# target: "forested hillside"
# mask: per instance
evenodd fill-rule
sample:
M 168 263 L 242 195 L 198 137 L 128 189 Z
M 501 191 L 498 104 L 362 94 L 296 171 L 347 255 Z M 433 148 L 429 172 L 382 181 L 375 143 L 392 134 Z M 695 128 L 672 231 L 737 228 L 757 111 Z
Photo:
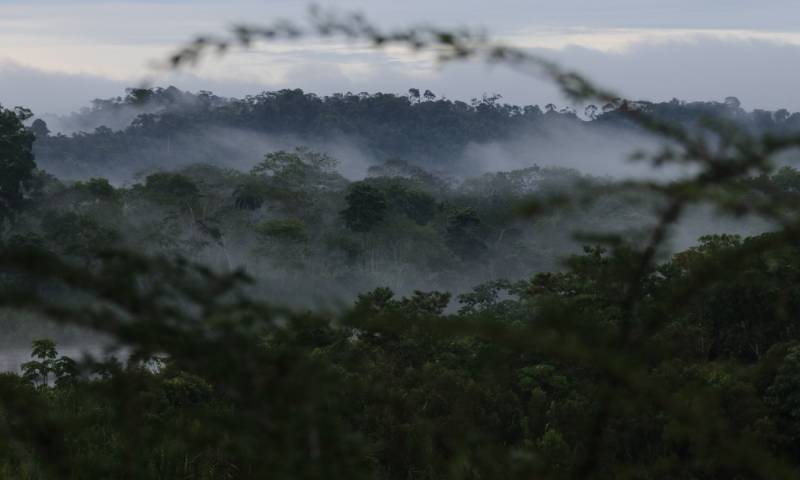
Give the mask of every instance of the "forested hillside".
M 322 96 L 288 89 L 237 99 L 167 88 L 133 89 L 68 116 L 38 116 L 24 108 L 0 108 L 0 353 L 31 346 L 16 370 L 0 374 L 0 477 L 18 479 L 447 478 L 660 479 L 794 479 L 800 475 L 800 329 L 800 173 L 795 169 L 800 113 L 743 110 L 739 100 L 655 103 L 625 100 L 527 51 L 492 43 L 483 35 L 425 27 L 382 32 L 359 16 L 321 15 L 307 29 L 285 23 L 234 27 L 230 37 L 198 37 L 167 60 L 171 69 L 198 62 L 205 50 L 306 36 L 364 41 L 376 48 L 401 45 L 435 51 L 445 61 L 471 58 L 533 68 L 580 108 L 508 105 L 494 93 L 465 103 L 412 87 L 407 94 L 351 93 Z M 84 347 L 86 355 L 64 355 Z
M 800 173 L 790 167 L 747 169 L 707 190 L 688 190 L 695 177 L 666 177 L 664 192 L 562 167 L 532 164 L 521 169 L 470 174 L 457 170 L 469 142 L 502 140 L 524 131 L 555 128 L 643 130 L 629 115 L 643 111 L 693 130 L 726 119 L 767 142 L 793 127 L 798 115 L 742 111 L 732 98 L 722 103 L 644 105 L 625 101 L 580 118 L 570 111 L 503 105 L 496 96 L 468 104 L 435 99 L 434 94 L 316 96 L 288 90 L 235 101 L 170 89 L 130 90 L 126 98 L 95 102 L 93 108 L 61 120 L 91 131 L 58 135 L 24 109 L 2 110 L 2 228 L 0 256 L 3 349 L 32 344 L 32 356 L 17 373 L 0 374 L 0 473 L 6 478 L 444 478 L 603 478 L 724 478 L 793 478 L 797 473 L 798 332 L 800 257 L 792 232 L 779 226 L 796 215 Z M 664 222 L 665 194 L 707 200 L 676 223 L 676 233 L 638 270 L 639 249 Z M 238 144 L 204 140 L 211 130 L 283 136 L 291 148 L 266 150 L 255 161 L 236 159 Z M 342 174 L 344 159 L 317 148 L 346 135 L 356 139 L 368 160 L 363 177 Z M 70 348 L 91 346 L 91 357 L 60 356 L 54 339 Z M 719 219 L 708 204 L 728 214 Z
M 598 143 L 617 142 L 616 157 L 623 157 L 639 146 L 633 134 L 650 135 L 624 118 L 624 111 L 639 110 L 660 119 L 689 125 L 710 117 L 730 120 L 752 132 L 787 133 L 800 128 L 800 114 L 781 110 L 773 112 L 760 110 L 745 111 L 734 96 L 719 102 L 672 102 L 660 103 L 615 100 L 601 105 L 589 104 L 578 115 L 572 107 L 503 104 L 501 95 L 484 95 L 467 103 L 437 97 L 433 92 L 410 89 L 407 95 L 379 93 L 345 93 L 322 97 L 299 90 L 265 92 L 240 99 L 221 98 L 210 92 L 190 93 L 171 88 L 129 89 L 124 97 L 93 101 L 92 106 L 68 116 L 45 118 L 50 124 L 37 122 L 37 161 L 47 170 L 72 179 L 84 179 L 99 174 L 125 180 L 145 170 L 202 163 L 249 169 L 269 150 L 290 150 L 299 145 L 346 154 L 347 176 L 364 176 L 367 167 L 395 158 L 428 169 L 460 174 L 484 173 L 485 169 L 463 159 L 470 146 L 532 138 L 534 150 L 556 135 L 549 148 L 520 161 L 548 166 L 558 163 L 558 148 L 570 148 L 559 135 L 585 140 L 581 156 L 597 156 Z M 594 161 L 606 161 L 605 154 Z
M 524 168 L 470 174 L 458 170 L 468 139 L 499 139 L 519 135 L 512 132 L 575 128 L 574 135 L 613 123 L 622 143 L 621 129 L 636 130 L 619 112 L 627 103 L 584 121 L 572 113 L 502 105 L 494 97 L 469 105 L 422 95 L 342 95 L 322 99 L 296 91 L 267 93 L 241 101 L 220 99 L 208 93 L 191 94 L 172 89 L 130 90 L 126 98 L 94 102 L 94 108 L 72 116 L 72 123 L 109 120 L 143 110 L 121 131 L 102 126 L 89 133 L 53 134 L 43 121 L 28 119 L 27 134 L 35 138 L 33 153 L 44 170 L 31 174 L 24 210 L 7 234 L 30 239 L 92 266 L 94 250 L 114 247 L 189 258 L 222 272 L 242 268 L 259 280 L 258 289 L 271 300 L 297 306 L 344 305 L 359 292 L 386 285 L 403 294 L 435 288 L 460 293 L 486 280 L 521 280 L 536 272 L 559 269 L 563 256 L 579 252 L 582 242 L 573 239 L 575 232 L 611 232 L 624 230 L 635 237 L 654 223 L 652 195 L 615 191 L 612 179 L 552 165 L 539 165 L 523 157 Z M 768 230 L 768 223 L 751 219 L 744 222 L 716 219 L 710 211 L 700 210 L 687 217 L 673 240 L 672 251 L 693 245 L 700 235 L 715 233 L 753 234 Z M 704 114 L 733 116 L 753 128 L 756 113 L 745 113 L 730 101 L 726 104 L 652 105 L 650 109 L 697 123 Z M 346 131 L 372 144 L 354 155 L 363 156 L 363 173 L 355 177 L 347 150 L 338 155 L 294 143 L 304 140 L 323 146 L 336 143 L 336 136 Z M 591 192 L 591 202 L 567 207 L 548 207 L 533 219 L 521 214 L 535 202 L 549 203 L 576 192 Z M 287 134 L 283 150 L 258 140 L 277 133 Z M 789 168 L 775 177 L 792 189 L 797 174 Z M 587 144 L 584 154 L 597 165 L 607 161 Z M 399 157 L 380 156 L 392 146 Z M 794 117 L 769 125 L 775 130 Z M 220 138 L 207 138 L 213 125 Z M 777 181 L 766 176 L 760 180 L 770 186 Z M 541 158 L 558 165 L 558 156 Z M 454 152 L 450 158 L 440 151 L 441 147 Z

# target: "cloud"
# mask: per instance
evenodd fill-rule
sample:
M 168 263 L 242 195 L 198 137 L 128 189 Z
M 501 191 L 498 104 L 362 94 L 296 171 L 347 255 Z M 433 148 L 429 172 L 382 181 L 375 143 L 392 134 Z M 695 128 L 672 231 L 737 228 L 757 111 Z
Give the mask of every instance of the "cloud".
M 606 0 L 599 2 L 592 0 L 497 0 L 490 2 L 483 0 L 460 0 L 456 9 L 451 2 L 423 0 L 318 0 L 314 3 L 342 10 L 358 10 L 385 24 L 427 21 L 451 24 L 483 24 L 495 31 L 528 27 L 532 25 L 601 27 L 606 28 L 743 28 L 765 30 L 798 30 L 796 19 L 800 13 L 800 4 L 794 0 L 707 0 L 700 2 L 693 0 Z M 83 23 L 102 24 L 105 20 L 109 31 L 116 27 L 126 29 L 132 25 L 108 21 L 100 14 L 134 15 L 141 16 L 150 15 L 151 20 L 181 26 L 194 22 L 240 20 L 255 21 L 278 17 L 297 17 L 305 12 L 309 3 L 295 0 L 230 0 L 223 2 L 208 0 L 36 0 L 3 0 L 2 18 L 26 18 L 32 16 L 46 16 L 50 19 L 72 15 L 83 17 Z M 86 18 L 85 13 L 95 14 Z
M 223 96 L 237 96 L 284 88 L 299 88 L 321 94 L 348 91 L 378 91 L 403 93 L 412 87 L 430 89 L 439 95 L 465 100 L 487 93 L 501 93 L 507 102 L 528 104 L 565 103 L 551 84 L 503 67 L 471 63 L 431 66 L 427 58 L 412 59 L 361 50 L 332 49 L 322 52 L 306 45 L 273 53 L 262 51 L 236 54 L 224 59 L 208 59 L 202 68 L 154 77 L 157 85 L 171 85 L 190 90 L 211 90 Z M 800 73 L 796 60 L 800 55 L 800 45 L 770 41 L 700 35 L 683 40 L 640 41 L 618 51 L 604 51 L 574 46 L 561 49 L 537 49 L 533 51 L 586 74 L 600 84 L 613 89 L 628 98 L 663 101 L 675 98 L 690 100 L 719 100 L 730 95 L 738 96 L 746 108 L 800 110 L 800 98 L 796 94 Z M 88 104 L 89 99 L 120 95 L 126 86 L 136 86 L 144 75 L 131 76 L 129 80 L 119 80 L 93 74 L 73 74 L 39 69 L 7 61 L 0 64 L 0 101 L 6 104 L 28 106 L 38 112 L 64 113 Z
M 450 2 L 370 0 L 319 0 L 320 5 L 342 11 L 361 11 L 380 25 L 391 26 L 428 23 L 449 27 L 465 25 L 486 27 L 489 32 L 553 58 L 586 73 L 626 96 L 665 101 L 673 97 L 708 100 L 736 94 L 750 107 L 800 109 L 800 102 L 794 93 L 799 77 L 800 29 L 794 20 L 800 16 L 800 3 L 793 0 L 710 0 L 702 3 L 695 0 L 608 0 L 601 2 L 585 0 L 496 0 L 462 0 L 455 10 Z M 154 74 L 146 62 L 164 58 L 179 45 L 201 33 L 220 33 L 233 22 L 267 23 L 280 17 L 304 21 L 308 3 L 294 0 L 231 0 L 223 3 L 206 0 L 42 0 L 38 1 L 6 0 L 0 6 L 0 102 L 30 105 L 34 110 L 61 113 L 85 105 L 90 98 L 119 95 L 125 86 L 135 85 Z M 234 53 L 222 60 L 211 59 L 185 74 L 156 76 L 155 83 L 191 89 L 210 89 L 224 95 L 240 95 L 266 89 L 298 87 L 324 94 L 346 90 L 404 92 L 410 87 L 428 88 L 451 98 L 468 99 L 486 92 L 501 92 L 510 102 L 542 104 L 561 101 L 552 86 L 504 69 L 475 65 L 457 65 L 438 70 L 427 57 L 417 57 L 395 50 L 382 53 L 369 52 L 361 45 L 319 40 L 292 44 L 272 44 L 248 53 Z
M 755 108 L 800 110 L 800 98 L 795 94 L 800 80 L 800 68 L 795 60 L 800 57 L 800 45 L 768 41 L 698 36 L 690 39 L 636 43 L 623 50 L 609 52 L 574 46 L 562 49 L 536 49 L 532 51 L 583 73 L 601 85 L 612 89 L 629 98 L 657 101 L 667 101 L 673 98 L 688 100 L 720 100 L 729 95 L 739 96 L 746 108 Z M 550 102 L 565 103 L 551 84 L 504 67 L 471 63 L 453 64 L 438 68 L 427 68 L 424 61 L 417 63 L 385 62 L 360 60 L 371 66 L 368 71 L 353 75 L 341 67 L 349 57 L 343 55 L 341 63 L 303 62 L 284 73 L 279 87 L 298 87 L 321 93 L 336 91 L 385 91 L 404 92 L 410 87 L 427 88 L 451 98 L 468 99 L 486 93 L 501 93 L 508 102 L 543 105 Z M 268 69 L 272 58 L 265 57 L 261 68 Z
M 0 103 L 6 106 L 24 106 L 31 109 L 37 114 L 65 114 L 89 105 L 91 100 L 98 98 L 108 98 L 124 95 L 125 88 L 141 86 L 141 78 L 132 78 L 128 81 L 113 79 L 99 75 L 69 73 L 39 69 L 0 59 Z M 254 82 L 231 80 L 219 80 L 201 77 L 190 72 L 185 72 L 178 74 L 160 76 L 160 85 L 175 85 L 183 89 L 192 91 L 211 90 L 222 96 L 240 96 L 264 90 L 267 86 Z
M 36 69 L 8 61 L 0 62 L 0 102 L 6 106 L 24 106 L 30 108 L 36 113 L 44 113 L 48 112 L 63 113 L 74 111 L 88 104 L 90 99 L 117 96 L 123 91 L 125 84 L 102 76 L 83 74 L 74 74 Z
M 795 93 L 800 79 L 800 69 L 797 63 L 800 53 L 800 46 L 759 40 L 730 40 L 716 38 L 700 37 L 689 40 L 636 44 L 622 53 L 603 53 L 584 48 L 570 48 L 552 56 L 568 65 L 586 73 L 600 83 L 613 88 L 630 98 L 664 101 L 674 97 L 686 100 L 719 100 L 729 95 L 739 96 L 745 108 L 755 108 L 800 110 L 800 100 Z

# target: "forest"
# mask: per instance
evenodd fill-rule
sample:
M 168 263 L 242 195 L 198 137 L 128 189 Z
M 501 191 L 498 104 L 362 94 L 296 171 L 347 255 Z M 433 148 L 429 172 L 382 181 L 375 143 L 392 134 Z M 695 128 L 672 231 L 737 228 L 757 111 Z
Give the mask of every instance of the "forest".
M 703 102 L 625 100 L 565 71 L 513 51 L 436 31 L 388 34 L 364 30 L 377 45 L 412 41 L 437 43 L 460 55 L 532 63 L 582 106 L 516 106 L 491 93 L 465 103 L 413 87 L 406 93 L 345 93 L 321 96 L 299 90 L 270 91 L 240 99 L 167 87 L 133 88 L 66 116 L 39 116 L 24 107 L 0 106 L 0 353 L 25 349 L 24 358 L 0 374 L 0 479 L 173 479 L 294 478 L 447 479 L 509 478 L 576 479 L 794 479 L 800 473 L 800 174 L 796 166 L 800 113 L 743 109 L 735 96 Z M 177 68 L 210 44 L 192 43 L 171 59 Z M 269 28 L 248 33 L 271 39 Z

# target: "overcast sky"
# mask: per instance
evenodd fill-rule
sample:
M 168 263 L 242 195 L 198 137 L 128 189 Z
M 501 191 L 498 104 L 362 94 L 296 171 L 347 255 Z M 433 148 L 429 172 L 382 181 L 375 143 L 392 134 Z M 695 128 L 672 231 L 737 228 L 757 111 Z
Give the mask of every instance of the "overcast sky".
M 800 110 L 800 21 L 800 0 L 559 0 L 555 1 L 519 0 L 339 0 L 316 3 L 343 11 L 358 10 L 380 25 L 389 27 L 423 23 L 440 25 L 481 27 L 507 42 L 533 50 L 583 72 L 628 97 L 653 100 L 719 100 L 731 94 L 739 97 L 745 107 Z M 0 102 L 6 106 L 25 105 L 40 113 L 63 113 L 87 104 L 92 98 L 117 96 L 155 74 L 149 63 L 166 58 L 176 47 L 200 33 L 221 33 L 234 22 L 266 23 L 279 18 L 305 20 L 308 4 L 299 0 L 124 0 L 0 0 Z M 427 58 L 394 51 L 378 53 L 352 45 L 310 41 L 299 44 L 265 45 L 254 51 L 235 53 L 223 59 L 209 59 L 200 66 L 175 75 L 155 75 L 155 83 L 194 90 L 207 89 L 228 96 L 240 96 L 266 90 L 297 87 L 322 94 L 343 91 L 377 91 L 404 92 L 413 86 L 453 98 L 468 99 L 486 93 L 499 93 L 513 103 L 564 103 L 551 86 L 499 67 L 471 64 L 437 66 Z

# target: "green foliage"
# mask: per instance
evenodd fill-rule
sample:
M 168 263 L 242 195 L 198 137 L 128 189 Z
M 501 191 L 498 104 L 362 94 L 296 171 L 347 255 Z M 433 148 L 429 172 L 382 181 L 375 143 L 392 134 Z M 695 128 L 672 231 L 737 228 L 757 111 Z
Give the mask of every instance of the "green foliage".
M 66 256 L 78 258 L 90 264 L 97 254 L 116 245 L 119 241 L 120 237 L 119 233 L 113 229 L 99 223 L 89 216 L 71 212 L 47 211 L 42 217 L 42 230 L 44 238 L 52 245 L 53 250 Z
M 280 151 L 274 152 L 266 155 L 264 160 L 257 165 L 252 169 L 252 173 L 273 176 L 277 175 L 284 177 L 289 181 L 294 180 L 302 181 L 307 173 L 314 170 L 321 172 L 333 172 L 337 164 L 336 160 L 325 154 L 312 151 L 310 149 L 298 147 L 294 152 Z
M 800 348 L 795 346 L 789 349 L 772 383 L 767 390 L 765 400 L 776 416 L 775 423 L 782 437 L 781 442 L 794 454 L 797 450 L 798 441 L 800 437 Z
M 25 128 L 22 122 L 31 116 L 30 112 L 19 108 L 12 110 L 0 107 L 0 222 L 13 218 L 16 212 L 24 205 L 26 198 L 26 192 L 33 182 L 36 166 L 32 149 L 35 136 Z
M 107 258 L 94 273 L 60 263 L 56 258 L 28 250 L 7 251 L 1 260 L 5 268 L 35 268 L 44 283 L 84 289 L 117 307 L 110 311 L 58 306 L 59 318 L 95 328 L 123 341 L 131 353 L 126 365 L 110 362 L 75 363 L 57 355 L 53 341 L 36 341 L 32 361 L 24 366 L 25 378 L 40 390 L 29 403 L 47 410 L 48 432 L 64 452 L 52 451 L 53 443 L 24 440 L 36 449 L 0 455 L 0 464 L 11 474 L 21 474 L 21 465 L 42 465 L 72 476 L 131 475 L 141 478 L 179 475 L 221 479 L 235 471 L 317 478 L 325 472 L 380 478 L 439 478 L 459 472 L 516 478 L 574 476 L 588 451 L 603 459 L 592 476 L 613 479 L 632 471 L 660 475 L 666 468 L 678 477 L 745 467 L 768 440 L 777 452 L 793 452 L 795 347 L 760 359 L 721 350 L 718 363 L 711 363 L 690 348 L 636 333 L 643 350 L 617 351 L 610 341 L 619 328 L 619 299 L 607 278 L 629 259 L 600 249 L 590 249 L 573 259 L 567 272 L 538 275 L 525 283 L 492 282 L 462 296 L 460 313 L 447 313 L 452 297 L 444 292 L 419 292 L 399 299 L 386 287 L 361 295 L 351 311 L 332 323 L 326 317 L 280 310 L 234 294 L 239 275 L 223 276 L 180 262 L 120 254 Z M 694 333 L 706 306 L 692 302 L 674 304 L 671 300 L 699 267 L 728 255 L 739 255 L 749 243 L 768 240 L 767 235 L 756 239 L 709 238 L 697 249 L 703 256 L 678 255 L 684 268 L 673 272 L 670 261 L 649 278 L 640 321 L 663 308 L 669 311 L 670 324 Z M 608 433 L 595 444 L 591 434 L 594 414 L 603 408 L 604 372 L 612 372 L 625 390 L 608 413 Z M 28 308 L 59 304 L 22 287 L 2 293 L 2 304 Z M 800 273 L 800 250 L 771 250 L 768 256 L 782 255 L 785 267 Z M 768 262 L 752 261 L 739 275 L 746 278 L 775 268 Z M 766 349 L 788 340 L 783 331 L 765 330 Z M 2 384 L 5 408 L 18 408 L 7 402 L 20 397 L 19 387 Z M 31 431 L 38 407 L 17 420 L 18 431 Z M 707 449 L 725 447 L 737 452 L 738 457 L 710 457 Z M 743 315 L 768 315 L 775 305 L 764 305 Z M 735 426 L 737 433 L 723 441 L 718 435 Z M 745 318 L 722 319 L 733 329 Z M 721 286 L 734 280 L 724 278 L 713 282 Z M 44 465 L 35 455 L 48 455 Z M 647 363 L 628 364 L 635 357 Z M 690 346 L 700 339 L 685 338 Z
M 340 178 L 335 169 L 339 162 L 325 153 L 316 152 L 303 147 L 297 147 L 294 152 L 278 151 L 266 155 L 264 159 L 252 169 L 251 174 L 256 175 L 263 175 L 271 178 L 275 184 L 288 189 L 304 188 L 313 189 L 329 189 L 338 182 Z
M 156 173 L 147 176 L 143 188 L 147 195 L 156 201 L 167 204 L 184 204 L 193 200 L 197 197 L 199 190 L 196 184 L 188 178 L 180 174 L 168 173 Z
M 433 196 L 424 191 L 400 184 L 394 183 L 389 185 L 385 192 L 386 201 L 390 208 L 410 218 L 419 225 L 426 225 L 432 221 L 438 210 L 437 202 Z
M 30 129 L 31 133 L 33 133 L 36 138 L 45 138 L 50 135 L 50 131 L 46 123 L 41 119 L 37 119 L 32 122 Z
M 150 176 L 145 185 L 119 193 L 134 206 L 141 198 L 179 204 L 208 193 L 213 201 L 189 215 L 171 212 L 167 223 L 177 216 L 224 248 L 226 236 L 238 229 L 217 229 L 210 221 L 234 217 L 271 242 L 312 244 L 314 239 L 374 263 L 378 248 L 399 252 L 404 230 L 429 233 L 429 248 L 438 238 L 465 266 L 492 266 L 504 241 L 517 224 L 506 211 L 535 192 L 538 205 L 594 206 L 583 217 L 603 223 L 633 208 L 623 200 L 645 196 L 650 223 L 643 235 L 606 229 L 581 236 L 592 244 L 551 271 L 529 269 L 526 279 L 487 281 L 453 302 L 450 292 L 416 292 L 401 298 L 385 286 L 360 295 L 352 308 L 333 313 L 295 311 L 263 302 L 253 295 L 254 279 L 236 269 L 216 269 L 175 256 L 152 256 L 110 247 L 92 205 L 41 214 L 44 247 L 23 233 L 4 240 L 0 254 L 0 307 L 96 331 L 126 352 L 126 359 L 58 360 L 54 342 L 38 340 L 24 376 L 0 375 L 0 473 L 11 478 L 392 478 L 797 479 L 798 401 L 800 397 L 800 334 L 794 322 L 800 313 L 800 225 L 792 170 L 776 171 L 773 157 L 799 144 L 800 139 L 747 132 L 718 120 L 663 121 L 683 114 L 681 108 L 623 100 L 581 78 L 527 52 L 489 43 L 484 36 L 426 28 L 383 32 L 355 17 L 321 16 L 311 27 L 320 34 L 364 38 L 379 46 L 397 44 L 435 48 L 444 59 L 474 56 L 537 68 L 570 98 L 607 105 L 598 121 L 629 122 L 664 138 L 667 146 L 650 159 L 655 166 L 677 163 L 694 167 L 689 176 L 657 181 L 591 182 L 552 200 L 538 190 L 547 173 L 535 168 L 492 175 L 467 183 L 458 193 L 437 191 L 410 170 L 345 186 L 326 156 L 306 151 L 270 153 L 246 180 L 263 182 L 265 191 L 235 194 L 241 176 L 205 174 L 203 183 L 178 173 Z M 669 257 L 664 249 L 671 230 L 693 207 L 708 203 L 733 216 L 756 215 L 770 223 L 774 231 L 747 238 L 731 235 L 705 236 L 696 247 Z M 203 39 L 173 57 L 175 65 L 194 59 L 212 45 L 224 50 L 233 41 L 250 45 L 254 38 L 294 38 L 308 31 L 283 23 L 255 30 L 240 26 L 233 40 Z M 264 112 L 283 112 L 284 125 L 306 125 L 314 116 L 303 109 L 318 102 L 295 90 L 251 100 Z M 501 111 L 496 96 L 476 100 L 470 115 L 489 118 Z M 563 227 L 557 213 L 533 223 L 539 236 Z M 389 95 L 366 99 L 382 117 L 398 99 Z M 439 104 L 432 93 L 411 90 L 414 109 Z M 262 198 L 299 215 L 264 216 Z M 131 91 L 125 102 L 137 105 L 165 92 Z M 729 99 L 707 110 L 738 113 L 738 101 Z M 157 130 L 157 122 L 145 115 L 134 128 Z M 571 172 L 555 172 L 553 185 L 577 177 Z M 77 252 L 93 261 L 78 265 L 71 257 Z M 550 104 L 546 117 L 562 115 Z
M 55 341 L 47 339 L 40 339 L 32 342 L 32 346 L 31 357 L 37 359 L 26 362 L 21 365 L 22 373 L 23 378 L 39 388 L 44 388 L 48 386 L 51 380 L 51 375 L 56 385 L 64 385 L 73 383 L 79 376 L 79 371 L 78 364 L 71 358 L 64 356 L 58 357 Z
M 233 193 L 234 197 L 234 201 L 237 208 L 245 210 L 256 210 L 261 207 L 269 196 L 269 188 L 265 183 L 255 180 L 249 180 L 237 186 Z
M 345 198 L 347 203 L 347 208 L 340 213 L 346 226 L 350 229 L 356 232 L 368 232 L 383 221 L 387 210 L 387 202 L 384 194 L 378 189 L 365 183 L 356 183 L 350 187 L 348 194 Z
M 488 248 L 485 242 L 485 229 L 481 220 L 475 211 L 470 209 L 465 209 L 460 211 L 455 212 L 451 217 L 448 224 L 446 234 L 446 241 L 449 248 L 462 259 L 476 259 L 484 256 L 487 252 Z
M 116 191 L 106 178 L 91 178 L 86 181 L 77 182 L 73 187 L 78 190 L 84 191 L 93 197 L 104 200 L 110 200 L 115 198 Z
M 260 206 L 267 200 L 277 204 L 282 211 L 292 216 L 313 219 L 325 196 L 344 188 L 347 182 L 336 172 L 337 160 L 324 153 L 317 152 L 304 147 L 297 147 L 293 152 L 279 151 L 267 154 L 264 160 L 251 169 L 251 177 L 234 192 L 238 207 L 252 210 Z
M 274 220 L 268 221 L 258 224 L 255 228 L 259 234 L 274 240 L 284 242 L 305 242 L 308 238 L 305 226 L 302 221 L 295 219 L 287 219 L 285 220 Z

